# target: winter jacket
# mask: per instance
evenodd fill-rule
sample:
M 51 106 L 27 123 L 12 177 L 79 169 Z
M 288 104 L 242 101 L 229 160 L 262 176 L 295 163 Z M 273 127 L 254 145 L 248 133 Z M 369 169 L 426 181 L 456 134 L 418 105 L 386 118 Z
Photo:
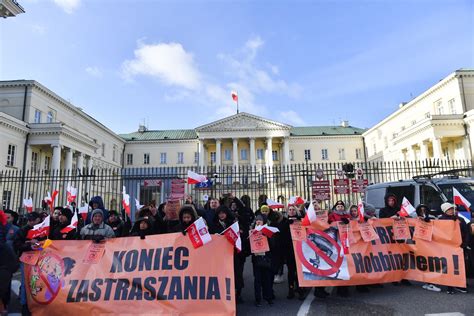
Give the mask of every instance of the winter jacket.
M 335 211 L 333 211 L 328 217 L 328 222 L 330 223 L 342 221 L 345 219 L 350 220 L 351 218 L 350 214 L 346 213 L 342 214 L 338 213 Z
M 77 238 L 77 230 L 75 229 L 72 230 L 67 233 L 63 233 L 60 231 L 69 225 L 69 223 L 64 223 L 66 224 L 60 224 L 54 229 L 49 238 L 52 240 L 76 240 Z
M 215 234 L 219 234 L 226 230 L 229 227 L 235 222 L 235 218 L 233 214 L 231 213 L 230 209 L 225 206 L 221 206 L 216 210 L 216 214 L 220 212 L 220 211 L 224 211 L 227 215 L 225 221 L 220 221 L 217 215 L 215 217 L 212 223 L 210 223 L 209 227 L 210 233 Z
M 155 234 L 154 224 L 154 220 L 151 220 L 153 219 L 146 217 L 148 218 L 140 218 L 135 222 L 130 234 L 132 236 L 146 236 Z M 149 227 L 145 230 L 140 230 L 140 224 L 142 221 L 146 221 Z
M 8 224 L 5 226 L 6 236 L 6 244 L 14 250 L 13 245 L 15 234 L 18 232 L 19 228 L 18 226 L 12 224 Z
M 112 222 L 108 221 L 107 224 L 108 225 L 111 227 L 115 234 L 115 237 L 122 237 L 124 228 L 124 224 L 123 224 L 122 220 L 119 219 L 114 222 Z
M 379 218 L 389 218 L 395 215 L 397 215 L 400 209 L 398 206 L 398 202 L 396 196 L 393 194 L 387 194 L 385 197 L 385 207 L 381 209 L 380 210 L 379 214 Z M 396 202 L 394 207 L 390 207 L 388 204 L 388 200 L 390 197 L 395 198 L 395 200 Z
M 17 232 L 14 239 L 13 244 L 15 252 L 17 252 L 20 257 L 22 253 L 26 251 L 32 251 L 31 245 L 32 244 L 28 242 L 29 240 L 27 237 L 28 231 L 34 228 L 28 225 L 25 225 L 17 231 Z M 41 238 L 37 238 L 38 242 L 46 239 L 46 236 Z
M 91 223 L 82 228 L 80 234 L 81 238 L 86 240 L 90 240 L 101 239 L 100 237 L 107 238 L 115 238 L 115 234 L 112 228 L 108 225 L 104 223 L 102 223 L 98 225 Z

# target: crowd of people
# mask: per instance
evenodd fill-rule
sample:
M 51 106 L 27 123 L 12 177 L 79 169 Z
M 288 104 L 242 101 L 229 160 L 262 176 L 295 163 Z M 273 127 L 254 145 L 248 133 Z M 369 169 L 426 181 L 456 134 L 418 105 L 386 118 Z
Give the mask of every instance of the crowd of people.
M 101 197 L 97 196 L 89 201 L 90 210 L 85 219 L 79 218 L 78 228 L 64 234 L 63 229 L 70 225 L 76 209 L 75 205 L 54 208 L 51 212 L 32 212 L 27 214 L 21 227 L 18 214 L 10 210 L 0 211 L 0 298 L 5 312 L 10 300 L 10 290 L 12 274 L 19 269 L 22 273 L 22 284 L 20 298 L 24 316 L 29 314 L 24 283 L 23 266 L 18 260 L 23 252 L 38 249 L 43 239 L 60 240 L 92 240 L 97 243 L 110 238 L 137 236 L 143 239 L 151 235 L 181 232 L 186 235 L 186 229 L 201 216 L 205 220 L 211 233 L 220 234 L 238 220 L 243 251 L 234 251 L 234 269 L 236 300 L 238 304 L 243 302 L 242 293 L 244 286 L 243 270 L 249 256 L 253 269 L 254 283 L 253 281 L 255 305 L 260 307 L 263 301 L 272 305 L 276 299 L 273 288 L 274 283 L 283 283 L 283 272 L 286 265 L 288 288 L 287 299 L 304 299 L 310 289 L 298 286 L 296 265 L 290 228 L 291 224 L 304 218 L 309 202 L 297 206 L 291 205 L 281 210 L 273 209 L 267 205 L 264 194 L 259 198 L 257 210 L 253 210 L 250 197 L 246 195 L 239 198 L 230 193 L 218 199 L 211 196 L 203 206 L 196 203 L 191 195 L 187 196 L 177 215 L 171 218 L 165 203 L 158 205 L 153 201 L 136 212 L 134 220 L 128 217 L 124 211 L 107 210 Z M 417 205 L 416 216 L 426 221 L 437 220 L 458 220 L 461 228 L 462 242 L 469 276 L 473 276 L 474 223 L 469 224 L 458 218 L 455 205 L 448 203 L 441 204 L 442 214 L 438 216 L 434 215 L 426 205 Z M 262 253 L 252 253 L 249 240 L 249 233 L 258 226 L 266 225 L 278 228 L 279 232 L 269 239 L 269 251 Z M 373 205 L 365 204 L 364 220 L 376 218 L 398 218 L 400 207 L 396 195 L 390 194 L 385 197 L 385 207 L 381 209 L 377 215 Z M 352 220 L 360 220 L 357 205 L 348 206 L 342 201 L 337 201 L 329 211 L 328 218 L 329 223 L 341 221 L 347 224 Z M 50 235 L 39 239 L 27 239 L 28 231 L 50 214 Z M 319 298 L 326 298 L 329 294 L 323 287 L 317 287 L 313 294 Z M 384 287 L 381 285 L 357 286 L 356 291 L 366 292 L 376 287 Z M 350 292 L 349 287 L 337 287 L 337 295 L 348 296 Z M 441 288 L 433 284 L 424 284 L 423 289 L 440 292 Z M 312 201 L 315 211 L 328 208 L 316 201 Z M 452 294 L 456 291 L 463 292 L 468 290 L 459 288 L 447 288 L 447 293 Z M 400 284 L 411 285 L 408 281 L 404 280 Z

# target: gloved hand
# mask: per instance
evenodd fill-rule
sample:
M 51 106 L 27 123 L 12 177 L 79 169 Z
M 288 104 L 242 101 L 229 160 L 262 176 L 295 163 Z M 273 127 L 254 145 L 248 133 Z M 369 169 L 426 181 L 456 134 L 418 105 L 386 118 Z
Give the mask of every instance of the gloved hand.
M 94 243 L 99 243 L 103 241 L 105 239 L 104 236 L 100 235 L 95 235 L 97 236 L 94 236 L 92 240 L 93 240 Z
M 289 219 L 289 223 L 290 225 L 294 223 L 294 220 L 293 219 Z
M 342 222 L 345 224 L 349 224 L 349 219 L 345 218 L 342 218 L 341 221 Z
M 424 219 L 425 222 L 429 223 L 431 220 L 427 215 Z
M 184 235 L 186 235 L 187 231 L 185 230 L 183 230 L 182 233 Z

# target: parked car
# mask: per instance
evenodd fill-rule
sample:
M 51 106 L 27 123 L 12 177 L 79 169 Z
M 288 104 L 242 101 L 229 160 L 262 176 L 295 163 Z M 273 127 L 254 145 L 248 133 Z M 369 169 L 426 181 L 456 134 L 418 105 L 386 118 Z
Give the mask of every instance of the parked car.
M 385 206 L 384 197 L 390 193 L 394 194 L 397 198 L 399 205 L 404 197 L 406 197 L 410 202 L 415 207 L 421 203 L 428 205 L 431 210 L 432 215 L 436 216 L 441 214 L 441 210 L 440 205 L 446 201 L 453 201 L 453 186 L 468 200 L 474 205 L 474 178 L 456 177 L 452 177 L 430 178 L 416 178 L 409 180 L 402 180 L 394 182 L 388 182 L 370 185 L 366 189 L 364 197 L 364 202 L 374 205 L 377 215 L 380 209 Z M 462 211 L 464 207 L 459 207 Z

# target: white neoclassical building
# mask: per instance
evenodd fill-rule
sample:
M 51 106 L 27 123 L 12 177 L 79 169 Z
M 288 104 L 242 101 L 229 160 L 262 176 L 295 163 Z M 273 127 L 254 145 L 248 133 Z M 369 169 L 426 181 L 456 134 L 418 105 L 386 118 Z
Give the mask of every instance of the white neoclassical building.
M 148 130 L 142 127 L 137 132 L 120 135 L 126 140 L 125 157 L 125 168 L 131 168 L 151 166 L 198 166 L 233 167 L 237 168 L 241 166 L 262 167 L 271 167 L 275 165 L 286 165 L 305 162 L 351 162 L 364 160 L 362 129 L 349 126 L 347 122 L 343 122 L 341 126 L 294 127 L 247 113 L 241 113 L 189 130 Z
M 122 155 L 125 144 L 124 140 L 104 125 L 36 81 L 19 80 L 17 81 L 4 81 L 0 82 L 0 145 L 0 158 L 2 162 L 1 167 L 5 170 L 29 170 L 33 172 L 48 170 L 64 170 L 100 168 L 122 167 Z
M 6 18 L 10 17 L 14 17 L 17 15 L 25 12 L 24 8 L 15 0 L 0 0 L 0 17 Z
M 471 160 L 474 147 L 474 140 L 472 136 L 474 132 L 474 70 L 462 69 L 452 73 L 409 102 L 400 104 L 399 109 L 362 134 L 366 144 L 366 149 L 369 161 L 410 161 L 430 159 L 448 159 Z

